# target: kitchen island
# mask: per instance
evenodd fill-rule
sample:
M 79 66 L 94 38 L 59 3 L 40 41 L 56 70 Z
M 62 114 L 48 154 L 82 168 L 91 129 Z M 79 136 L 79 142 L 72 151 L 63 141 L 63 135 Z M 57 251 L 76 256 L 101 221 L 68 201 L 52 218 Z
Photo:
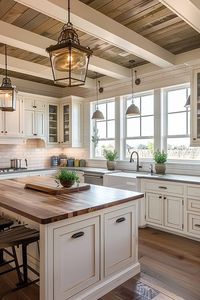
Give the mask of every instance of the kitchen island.
M 34 178 L 23 179 L 7 180 L 0 181 L 0 205 L 1 213 L 7 214 L 23 223 L 27 223 L 30 225 L 40 229 L 40 259 L 36 258 L 40 263 L 40 300 L 57 300 L 76 299 L 92 300 L 97 299 L 125 281 L 140 272 L 140 266 L 138 260 L 138 233 L 137 200 L 143 197 L 143 193 L 139 193 L 92 185 L 90 189 L 85 191 L 55 196 L 23 188 L 26 182 L 33 182 Z M 29 258 L 34 259 L 34 253 L 32 248 Z

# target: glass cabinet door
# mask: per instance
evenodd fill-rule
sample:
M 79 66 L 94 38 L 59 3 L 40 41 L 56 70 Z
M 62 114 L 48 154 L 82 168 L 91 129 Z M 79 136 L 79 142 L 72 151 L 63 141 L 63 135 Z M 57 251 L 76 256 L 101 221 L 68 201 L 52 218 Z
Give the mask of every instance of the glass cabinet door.
M 63 106 L 63 134 L 64 132 L 63 137 L 64 141 L 62 142 L 66 143 L 70 141 L 70 105 L 68 104 Z
M 49 105 L 49 142 L 52 143 L 57 143 L 58 141 L 58 106 L 56 105 Z

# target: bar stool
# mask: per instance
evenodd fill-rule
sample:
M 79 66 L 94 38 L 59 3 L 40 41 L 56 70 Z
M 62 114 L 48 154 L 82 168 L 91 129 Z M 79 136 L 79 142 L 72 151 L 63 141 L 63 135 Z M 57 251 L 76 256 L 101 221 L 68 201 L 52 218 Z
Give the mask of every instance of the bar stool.
M 11 267 L 6 270 L 1 272 L 0 275 L 3 275 L 14 270 L 16 270 L 19 282 L 18 282 L 17 286 L 13 291 L 34 283 L 39 282 L 39 273 L 29 266 L 27 262 L 27 246 L 32 243 L 39 241 L 39 231 L 37 230 L 28 228 L 24 225 L 18 225 L 20 226 L 11 227 L 10 229 L 0 232 L 0 249 L 7 253 L 12 259 L 1 264 L 0 267 L 13 262 L 15 263 L 15 267 Z M 20 266 L 18 260 L 16 253 L 16 247 L 22 247 L 22 263 Z M 28 268 L 32 272 L 38 276 L 37 280 L 31 281 L 28 280 Z M 12 252 L 8 251 L 7 248 L 11 248 Z M 22 275 L 20 271 L 22 267 Z
M 8 229 L 15 223 L 12 220 L 6 217 L 0 216 L 0 232 L 6 230 L 4 229 Z M 4 262 L 3 255 L 3 251 L 4 250 L 0 249 L 0 265 Z

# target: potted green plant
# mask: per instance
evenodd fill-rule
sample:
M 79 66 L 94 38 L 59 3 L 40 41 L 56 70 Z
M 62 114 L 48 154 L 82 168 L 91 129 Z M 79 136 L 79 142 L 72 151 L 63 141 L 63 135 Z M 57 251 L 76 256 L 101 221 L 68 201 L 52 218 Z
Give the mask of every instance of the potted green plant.
M 164 150 L 160 151 L 161 150 L 157 150 L 156 152 L 155 150 L 153 157 L 154 157 L 155 165 L 155 169 L 157 174 L 165 174 L 166 169 L 166 165 L 165 164 L 167 160 L 167 153 L 164 152 Z
M 59 182 L 63 187 L 68 188 L 72 186 L 75 182 L 79 183 L 79 178 L 75 171 L 69 171 L 65 168 L 61 168 L 56 175 L 56 182 Z
M 107 161 L 107 169 L 110 170 L 115 170 L 116 165 L 116 161 L 118 158 L 118 154 L 116 150 L 110 150 L 104 149 L 103 154 Z

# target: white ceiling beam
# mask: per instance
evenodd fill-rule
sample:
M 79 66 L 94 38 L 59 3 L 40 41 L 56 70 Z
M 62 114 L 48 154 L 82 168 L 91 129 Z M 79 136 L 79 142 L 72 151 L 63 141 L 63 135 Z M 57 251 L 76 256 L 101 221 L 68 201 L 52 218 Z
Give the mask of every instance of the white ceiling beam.
M 56 44 L 56 41 L 50 39 L 13 25 L 0 20 L 0 39 L 1 43 L 4 43 L 9 45 L 15 47 L 28 51 L 32 52 L 45 57 L 49 57 L 49 56 L 45 49 L 50 45 Z M 101 58 L 92 55 L 89 66 L 89 70 L 93 71 L 98 72 L 103 75 L 109 76 L 114 78 L 119 79 L 125 78 L 130 76 L 130 72 L 129 69 L 116 64 Z
M 199 0 L 183 0 L 179 1 L 171 0 L 158 0 L 176 14 L 183 20 L 192 27 L 198 32 L 200 32 L 200 5 Z
M 161 67 L 167 67 L 174 64 L 174 55 L 168 51 L 124 26 L 94 9 L 77 0 L 73 0 L 71 3 L 71 20 L 75 27 L 89 34 L 107 42 L 117 47 L 135 55 Z M 44 14 L 60 21 L 66 24 L 67 8 L 67 0 L 16 0 L 16 1 Z

